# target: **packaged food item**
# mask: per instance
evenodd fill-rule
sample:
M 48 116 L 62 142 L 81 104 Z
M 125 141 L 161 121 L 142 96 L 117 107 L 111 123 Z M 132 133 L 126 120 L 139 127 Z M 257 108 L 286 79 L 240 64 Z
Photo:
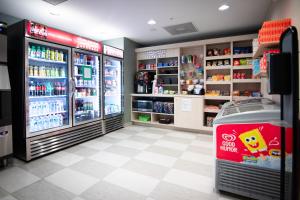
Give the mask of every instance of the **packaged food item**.
M 224 65 L 230 65 L 230 61 L 231 60 L 228 59 L 224 60 Z
M 223 65 L 223 61 L 222 60 L 218 60 L 217 64 L 218 66 L 222 66 Z
M 240 64 L 240 63 L 239 59 L 234 59 L 233 64 L 235 66 L 239 66 Z
M 220 51 L 221 53 L 220 49 L 215 48 L 214 50 L 213 48 L 213 56 L 220 56 Z
M 213 56 L 213 50 L 212 49 L 208 49 L 207 52 L 207 56 Z
M 211 61 L 207 61 L 206 67 L 207 66 L 212 66 L 212 62 Z

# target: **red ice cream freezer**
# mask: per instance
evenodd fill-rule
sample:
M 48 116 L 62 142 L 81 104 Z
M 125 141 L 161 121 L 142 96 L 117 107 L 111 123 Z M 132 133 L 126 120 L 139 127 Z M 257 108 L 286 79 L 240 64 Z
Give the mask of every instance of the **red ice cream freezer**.
M 260 98 L 256 99 L 247 100 L 236 102 L 229 102 L 224 105 L 214 121 L 214 133 L 215 155 L 216 160 L 215 165 L 215 186 L 217 190 L 229 192 L 256 199 L 265 200 L 274 200 L 280 198 L 280 162 L 281 146 L 280 107 L 269 99 Z M 292 163 L 292 147 L 291 143 L 292 131 L 288 129 L 286 131 L 286 168 L 287 172 L 291 171 Z M 289 182 L 288 176 L 285 181 Z

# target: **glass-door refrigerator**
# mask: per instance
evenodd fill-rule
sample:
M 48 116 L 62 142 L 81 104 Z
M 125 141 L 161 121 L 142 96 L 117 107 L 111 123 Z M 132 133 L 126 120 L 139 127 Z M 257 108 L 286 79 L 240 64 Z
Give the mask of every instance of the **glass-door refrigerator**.
M 25 51 L 26 49 L 25 58 L 25 89 L 26 125 L 26 138 L 43 134 L 45 133 L 70 127 L 72 125 L 71 110 L 71 97 L 69 81 L 70 79 L 70 65 L 71 49 L 67 47 L 27 38 L 25 42 Z
M 103 57 L 103 92 L 104 96 L 103 100 L 104 126 L 105 133 L 113 131 L 123 127 L 123 113 L 124 109 L 123 100 L 123 51 L 119 49 L 105 45 L 103 47 L 104 56 Z
M 101 43 L 31 21 L 24 20 L 10 26 L 8 30 L 8 66 L 12 92 L 12 116 L 14 153 L 17 157 L 27 161 L 102 135 L 103 131 L 101 117 L 101 108 L 100 104 L 101 96 L 100 72 L 102 47 Z
M 73 119 L 74 125 L 90 122 L 101 118 L 101 112 L 100 105 L 101 101 L 100 80 L 100 68 L 101 58 L 99 54 L 89 52 L 77 49 L 73 49 L 73 66 L 72 71 L 74 83 L 74 99 L 73 104 L 74 112 Z

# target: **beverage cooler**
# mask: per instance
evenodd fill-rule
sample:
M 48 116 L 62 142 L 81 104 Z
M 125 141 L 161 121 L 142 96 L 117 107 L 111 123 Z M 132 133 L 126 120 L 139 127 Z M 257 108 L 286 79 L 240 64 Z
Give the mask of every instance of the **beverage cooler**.
M 100 43 L 33 22 L 25 20 L 11 26 L 8 30 L 8 57 L 9 71 L 12 89 L 13 109 L 13 126 L 14 152 L 16 156 L 27 161 L 35 158 L 81 142 L 98 136 L 102 135 L 101 109 L 100 105 L 101 95 L 101 87 L 100 74 L 102 46 Z
M 228 103 L 224 104 L 214 121 L 214 133 L 215 155 L 216 159 L 215 166 L 215 185 L 217 190 L 226 191 L 256 199 L 265 200 L 279 200 L 280 194 L 281 138 L 280 113 L 280 107 L 270 100 L 261 98 Z M 287 171 L 291 172 L 292 164 L 292 133 L 290 129 L 286 130 L 286 138 L 287 144 L 285 149 L 286 153 L 286 163 Z M 290 173 L 288 173 L 287 182 L 290 177 Z
M 103 108 L 104 118 L 103 122 L 104 132 L 106 133 L 122 128 L 124 125 L 123 119 L 124 105 L 123 100 L 124 102 L 123 89 L 123 51 L 119 49 L 110 46 L 104 45 L 103 48 L 103 92 L 104 96 L 103 101 Z

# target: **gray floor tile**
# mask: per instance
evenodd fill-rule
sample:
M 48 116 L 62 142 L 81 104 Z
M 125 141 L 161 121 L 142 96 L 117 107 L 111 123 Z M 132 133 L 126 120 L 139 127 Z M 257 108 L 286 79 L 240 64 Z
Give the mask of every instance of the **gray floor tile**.
M 45 181 L 41 180 L 41 181 L 35 183 L 18 191 L 12 194 L 16 197 L 21 200 L 72 200 L 75 196 L 75 195 L 62 189 L 55 186 Z
M 156 139 L 152 139 L 136 135 L 131 137 L 128 139 L 135 141 L 144 143 L 148 144 L 152 144 L 156 142 L 158 140 Z
M 161 140 L 165 140 L 170 142 L 174 142 L 182 144 L 189 144 L 194 140 L 192 139 L 180 138 L 171 136 L 167 136 L 167 135 L 163 137 L 162 136 Z
M 96 149 L 90 148 L 84 146 L 78 145 L 75 146 L 67 149 L 63 150 L 70 153 L 73 153 L 80 156 L 87 157 L 88 157 L 97 153 L 98 151 Z
M 5 189 L 0 188 L 0 199 L 8 195 L 9 193 L 4 190 Z
M 112 145 L 112 146 L 107 148 L 107 149 L 103 150 L 105 151 L 121 155 L 131 157 L 136 156 L 140 151 L 136 149 L 131 148 L 118 145 Z
M 10 195 L 9 195 L 7 196 L 6 196 L 2 198 L 0 198 L 0 200 L 19 200 L 14 197 Z
M 16 167 L 12 167 L 1 171 L 0 174 L 0 187 L 7 191 L 11 193 L 14 192 L 39 180 L 40 179 L 36 176 L 20 168 Z
M 101 180 L 102 179 L 116 169 L 117 168 L 112 167 L 112 166 L 97 162 L 89 159 L 85 159 L 69 167 L 72 169 L 80 172 L 97 178 Z
M 160 154 L 168 156 L 176 157 L 180 157 L 182 155 L 183 151 L 173 149 L 160 146 L 156 145 L 153 145 L 149 147 L 145 150 L 147 151 Z
M 197 140 L 209 142 L 213 142 L 213 135 L 210 133 L 206 133 L 206 132 L 202 134 L 198 134 L 197 136 Z
M 191 152 L 204 154 L 213 156 L 213 149 L 211 148 L 201 147 L 192 145 L 188 147 L 187 150 L 187 151 L 191 151 Z
M 165 176 L 169 169 L 169 168 L 158 165 L 152 164 L 151 163 L 133 159 L 124 165 L 122 168 L 129 170 L 133 172 L 139 173 L 144 175 L 159 179 L 161 179 Z
M 43 178 L 52 174 L 64 168 L 63 166 L 53 162 L 47 160 L 42 158 L 42 159 L 35 160 L 25 164 L 20 167 L 31 173 L 41 178 Z
M 215 200 L 216 196 L 217 195 L 211 194 L 211 195 L 203 193 L 193 190 L 182 187 L 169 183 L 162 181 L 154 190 L 150 195 L 150 197 L 155 199 L 156 200 Z
M 94 140 L 107 143 L 111 144 L 115 144 L 121 142 L 122 140 L 110 137 L 108 137 L 105 135 L 101 137 L 100 137 Z
M 165 135 L 166 134 L 173 131 L 174 130 L 167 129 L 157 128 L 151 127 L 147 127 L 147 128 L 143 130 L 146 132 L 147 132 L 159 134 Z
M 143 200 L 146 198 L 145 196 L 128 190 L 114 184 L 112 184 L 107 182 L 101 181 L 95 185 L 84 192 L 81 196 L 82 197 L 87 200 Z
M 208 165 L 206 165 L 189 161 L 180 159 L 178 159 L 174 165 L 173 168 L 174 168 L 185 171 L 199 174 L 204 176 L 211 177 L 213 176 L 213 170 L 212 166 Z

